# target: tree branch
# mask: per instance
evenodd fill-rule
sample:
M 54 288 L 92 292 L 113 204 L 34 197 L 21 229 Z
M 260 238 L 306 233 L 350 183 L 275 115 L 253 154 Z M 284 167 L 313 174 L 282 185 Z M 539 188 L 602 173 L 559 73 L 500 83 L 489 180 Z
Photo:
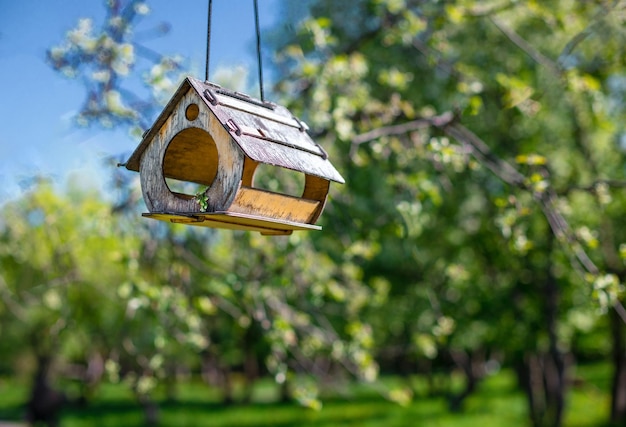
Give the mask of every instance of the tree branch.
M 621 180 L 609 179 L 598 179 L 586 185 L 573 185 L 568 187 L 560 192 L 561 195 L 565 195 L 573 191 L 579 191 L 592 193 L 597 190 L 598 186 L 605 185 L 611 188 L 626 188 L 626 181 Z
M 470 152 L 477 160 L 505 182 L 518 188 L 527 189 L 526 182 L 526 177 L 513 166 L 493 153 L 490 147 L 481 139 L 468 129 L 459 123 L 452 122 L 439 127 L 444 132 L 458 141 L 468 148 Z
M 0 298 L 4 303 L 5 305 L 14 316 L 22 322 L 26 322 L 26 313 L 23 307 L 22 307 L 13 299 L 11 291 L 8 286 L 4 277 L 1 273 L 0 276 Z
M 578 33 L 566 44 L 557 60 L 559 67 L 563 68 L 565 59 L 574 51 L 579 44 L 583 42 L 586 38 L 592 34 L 594 30 L 607 15 L 616 7 L 620 0 L 614 0 L 609 6 L 603 7 L 601 11 L 597 13 L 590 24 L 584 29 Z
M 557 63 L 543 54 L 524 39 L 513 30 L 504 25 L 501 21 L 494 17 L 489 17 L 489 20 L 513 43 L 523 51 L 532 59 L 540 65 L 544 66 L 553 74 L 558 77 L 561 77 L 562 70 Z
M 623 305 L 619 300 L 614 303 L 613 307 L 617 313 L 624 323 L 626 323 L 626 307 L 625 309 Z
M 356 136 L 352 141 L 350 152 L 350 156 L 352 157 L 359 145 L 373 141 L 385 136 L 403 135 L 416 130 L 433 126 L 439 127 L 454 120 L 454 116 L 450 111 L 437 116 L 417 119 L 406 123 L 377 128 L 362 134 Z

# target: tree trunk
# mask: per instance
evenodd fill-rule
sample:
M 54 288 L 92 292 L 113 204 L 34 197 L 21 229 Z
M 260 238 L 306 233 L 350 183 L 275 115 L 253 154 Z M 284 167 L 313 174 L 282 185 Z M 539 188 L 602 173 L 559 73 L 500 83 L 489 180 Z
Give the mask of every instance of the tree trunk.
M 542 383 L 538 380 L 537 375 L 538 370 L 536 367 L 537 363 L 535 354 L 531 354 L 517 361 L 515 368 L 519 383 L 527 398 L 527 402 L 530 420 L 533 427 L 542 427 L 541 415 L 544 411 L 543 400 L 539 398 L 540 394 L 540 390 L 537 389 L 537 385 Z
M 232 405 L 234 402 L 234 392 L 230 367 L 226 364 L 219 366 L 221 374 L 222 382 L 221 380 L 222 394 L 222 405 Z
M 548 255 L 545 267 L 545 281 L 541 289 L 545 305 L 544 308 L 543 327 L 548 336 L 548 351 L 537 351 L 528 353 L 518 361 L 517 370 L 518 379 L 527 396 L 530 419 L 533 427 L 558 427 L 562 425 L 565 401 L 566 385 L 567 361 L 565 356 L 559 348 L 557 331 L 560 296 L 557 281 L 552 272 L 552 265 L 548 256 L 552 253 L 554 237 L 550 232 L 548 236 L 546 251 Z
M 166 369 L 167 374 L 164 382 L 165 384 L 166 401 L 170 403 L 177 401 L 177 391 L 178 375 L 177 366 L 172 362 L 168 362 L 165 369 Z
M 559 357 L 561 361 L 555 360 L 554 355 L 547 353 L 530 353 L 515 367 L 519 382 L 527 397 L 531 424 L 535 427 L 558 427 L 562 425 L 565 391 L 565 358 Z
M 484 356 L 479 352 L 474 352 L 456 351 L 452 350 L 450 354 L 456 365 L 461 369 L 465 376 L 466 381 L 464 389 L 459 393 L 452 395 L 448 398 L 448 404 L 451 412 L 462 412 L 464 400 L 472 394 L 476 389 L 480 381 L 485 376 L 484 361 Z
M 245 389 L 243 399 L 243 403 L 248 404 L 252 402 L 252 398 L 254 390 L 254 386 L 255 382 L 259 375 L 259 368 L 257 359 L 256 354 L 252 349 L 246 347 L 246 353 L 244 363 L 245 385 Z
M 291 397 L 290 388 L 287 380 L 286 379 L 280 384 L 280 388 L 279 401 L 281 403 L 287 403 L 291 402 Z
M 222 404 L 229 405 L 234 402 L 234 397 L 231 376 L 230 367 L 226 364 L 221 363 L 219 356 L 209 352 L 205 352 L 202 356 L 202 379 L 208 384 L 213 387 L 218 387 L 222 393 Z
M 37 369 L 33 381 L 30 398 L 27 406 L 26 417 L 27 421 L 35 425 L 42 423 L 50 427 L 57 426 L 59 419 L 60 411 L 67 402 L 67 398 L 64 393 L 54 390 L 49 383 L 48 377 L 48 373 L 51 363 L 51 356 L 38 354 L 37 357 Z
M 160 415 L 159 408 L 157 404 L 151 397 L 147 396 L 140 396 L 138 399 L 143 409 L 144 414 L 145 426 L 155 426 L 159 424 Z
M 611 409 L 611 422 L 617 425 L 622 425 L 626 424 L 626 333 L 626 325 L 615 311 L 611 311 L 610 315 L 610 319 L 612 342 L 612 355 L 613 367 Z
M 546 300 L 546 323 L 549 340 L 549 352 L 546 356 L 544 366 L 544 381 L 546 404 L 547 425 L 557 427 L 562 424 L 563 413 L 565 401 L 566 383 L 566 364 L 565 357 L 558 345 L 558 336 L 557 332 L 558 322 L 558 308 L 560 300 L 558 285 L 549 265 L 547 268 L 547 279 L 545 288 Z

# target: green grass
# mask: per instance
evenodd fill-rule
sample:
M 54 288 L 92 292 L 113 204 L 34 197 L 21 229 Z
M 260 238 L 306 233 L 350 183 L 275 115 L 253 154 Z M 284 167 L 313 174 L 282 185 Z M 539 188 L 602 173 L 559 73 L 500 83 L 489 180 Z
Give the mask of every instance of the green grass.
M 252 404 L 225 406 L 219 404 L 219 393 L 199 382 L 192 382 L 179 386 L 177 402 L 160 401 L 160 426 L 232 426 L 236 427 L 253 426 L 314 426 L 318 427 L 367 426 L 481 427 L 520 426 L 528 425 L 524 396 L 517 390 L 512 372 L 504 371 L 481 382 L 478 392 L 467 399 L 464 412 L 455 414 L 449 413 L 444 399 L 415 396 L 411 403 L 403 407 L 384 399 L 372 386 L 354 385 L 340 393 L 333 393 L 323 399 L 323 408 L 318 412 L 292 404 L 276 403 L 277 390 L 270 382 L 261 382 L 256 386 Z M 143 426 L 143 413 L 126 388 L 120 385 L 102 384 L 92 404 L 84 408 L 71 407 L 64 412 L 61 427 L 109 426 Z M 593 427 L 606 425 L 609 409 L 608 379 L 610 370 L 605 366 L 592 366 L 578 369 L 577 376 L 583 379 L 569 393 L 565 427 Z M 7 380 L 0 380 L 0 420 L 19 420 L 27 395 L 27 385 Z M 384 378 L 388 384 L 399 383 L 398 378 Z

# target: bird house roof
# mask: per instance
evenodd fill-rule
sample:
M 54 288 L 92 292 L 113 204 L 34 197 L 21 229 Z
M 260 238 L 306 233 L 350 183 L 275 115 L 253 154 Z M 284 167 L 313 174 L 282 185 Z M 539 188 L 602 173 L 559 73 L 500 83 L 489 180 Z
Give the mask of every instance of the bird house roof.
M 193 89 L 201 101 L 217 118 L 245 154 L 255 161 L 298 171 L 344 184 L 343 178 L 328 160 L 326 153 L 307 133 L 308 127 L 285 108 L 277 104 L 261 101 L 240 93 L 227 90 L 214 84 L 187 77 L 183 82 L 151 128 L 145 133 L 141 142 L 126 164 L 128 170 L 139 171 L 141 155 L 186 93 Z

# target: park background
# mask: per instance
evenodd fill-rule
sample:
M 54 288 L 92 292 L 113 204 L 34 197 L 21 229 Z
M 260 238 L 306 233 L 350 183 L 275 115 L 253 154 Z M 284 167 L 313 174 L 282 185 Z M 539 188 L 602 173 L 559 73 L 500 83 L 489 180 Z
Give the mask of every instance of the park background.
M 250 233 L 171 226 L 140 218 L 144 207 L 136 174 L 120 168 L 184 75 L 204 76 L 207 2 L 126 1 L 41 3 L 0 1 L 0 118 L 0 419 L 19 421 L 36 410 L 62 425 L 477 425 L 589 426 L 622 425 L 626 420 L 626 351 L 624 193 L 625 3 L 620 1 L 471 1 L 359 0 L 354 2 L 259 0 L 267 98 L 285 105 L 305 120 L 347 182 L 334 186 L 320 223 L 324 230 L 271 238 Z M 210 80 L 254 96 L 258 93 L 252 1 L 215 1 L 214 5 Z M 259 185 L 272 191 L 295 192 L 293 178 L 266 171 L 258 177 Z

